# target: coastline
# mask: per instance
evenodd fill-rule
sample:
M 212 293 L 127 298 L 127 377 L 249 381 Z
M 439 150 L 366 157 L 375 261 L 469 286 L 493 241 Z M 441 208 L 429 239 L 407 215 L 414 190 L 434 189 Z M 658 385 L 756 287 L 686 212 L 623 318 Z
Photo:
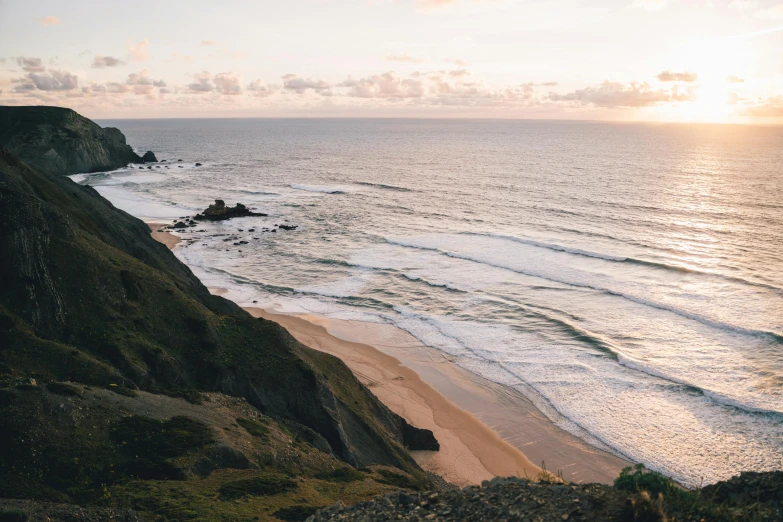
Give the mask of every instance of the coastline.
M 183 239 L 169 232 L 162 229 L 162 227 L 167 226 L 167 223 L 153 222 L 146 222 L 151 231 L 151 236 L 156 240 L 166 245 L 169 249 L 173 249 Z
M 522 395 L 455 366 L 437 351 L 423 345 L 411 335 L 392 326 L 353 321 L 334 320 L 319 316 L 279 313 L 269 309 L 245 307 L 252 316 L 277 322 L 305 345 L 340 358 L 365 385 L 389 408 L 415 426 L 432 430 L 441 446 L 440 451 L 411 451 L 412 456 L 421 467 L 460 487 L 479 483 L 497 476 L 536 477 L 541 471 L 541 466 L 571 482 L 584 483 L 597 482 L 610 484 L 629 462 L 590 445 L 558 427 Z M 161 223 L 149 223 L 152 237 L 171 249 L 182 240 L 168 231 L 158 232 Z M 219 295 L 226 292 L 221 288 L 209 288 L 212 293 Z

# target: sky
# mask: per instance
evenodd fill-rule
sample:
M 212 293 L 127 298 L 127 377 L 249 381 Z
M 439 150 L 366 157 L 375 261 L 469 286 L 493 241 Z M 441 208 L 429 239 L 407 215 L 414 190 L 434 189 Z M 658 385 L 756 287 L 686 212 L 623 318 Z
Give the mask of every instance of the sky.
M 92 118 L 250 117 L 328 117 L 523 118 L 750 123 L 783 123 L 783 0 L 419 0 L 159 1 L 155 2 L 0 0 L 0 105 L 64 105 Z

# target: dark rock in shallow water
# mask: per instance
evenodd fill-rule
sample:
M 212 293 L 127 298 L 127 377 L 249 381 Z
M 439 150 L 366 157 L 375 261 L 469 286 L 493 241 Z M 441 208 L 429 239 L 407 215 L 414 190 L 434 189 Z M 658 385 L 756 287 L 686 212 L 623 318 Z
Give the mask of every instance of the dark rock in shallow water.
M 279 225 L 279 229 L 286 230 L 295 230 L 299 227 L 295 225 Z
M 180 221 L 173 225 L 173 228 L 182 229 L 182 228 L 186 228 L 188 225 L 181 221 Z
M 202 164 L 200 163 L 195 163 L 196 168 L 197 167 L 202 166 Z
M 142 156 L 142 160 L 146 163 L 147 162 L 156 162 L 158 161 L 155 155 L 152 151 L 148 151 Z
M 224 200 L 215 200 L 215 203 L 211 205 L 202 213 L 195 216 L 195 220 L 204 220 L 217 221 L 229 219 L 237 217 L 256 216 L 265 216 L 268 214 L 251 212 L 244 204 L 237 203 L 235 207 L 226 207 Z
M 0 107 L 0 142 L 11 153 L 32 167 L 51 174 L 69 175 L 78 173 L 107 171 L 126 166 L 130 163 L 142 163 L 141 159 L 126 142 L 125 136 L 116 128 L 103 128 L 70 109 L 44 106 L 12 107 Z

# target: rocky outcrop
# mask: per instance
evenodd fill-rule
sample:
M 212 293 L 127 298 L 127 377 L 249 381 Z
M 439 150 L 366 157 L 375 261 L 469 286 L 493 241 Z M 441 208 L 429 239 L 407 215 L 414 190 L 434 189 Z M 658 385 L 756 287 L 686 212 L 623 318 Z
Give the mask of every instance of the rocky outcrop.
M 146 163 L 154 162 L 158 162 L 158 161 L 155 155 L 152 151 L 147 151 L 142 157 L 142 161 Z
M 234 207 L 227 207 L 224 201 L 218 199 L 202 213 L 195 216 L 194 219 L 197 220 L 220 221 L 238 217 L 257 216 L 267 216 L 267 214 L 253 212 L 241 203 L 237 203 Z
M 779 492 L 780 478 L 774 473 L 754 473 L 755 477 L 737 477 L 693 492 L 677 488 L 663 495 L 643 489 L 628 491 L 602 484 L 581 484 L 554 482 L 535 482 L 528 479 L 515 477 L 505 478 L 498 477 L 479 486 L 426 492 L 402 491 L 349 506 L 340 504 L 318 511 L 308 522 L 344 521 L 349 522 L 371 521 L 414 520 L 441 522 L 474 522 L 493 521 L 520 522 L 533 520 L 545 522 L 577 521 L 637 521 L 652 522 L 685 521 L 737 522 L 750 520 L 759 521 L 783 521 Z M 738 487 L 746 490 L 740 497 L 730 500 Z M 753 486 L 760 486 L 764 492 L 756 493 Z M 722 495 L 717 492 L 729 491 Z
M 23 107 L 7 107 L 0 107 L 0 144 L 15 156 L 34 168 L 46 173 L 68 175 L 78 173 L 106 171 L 143 161 L 126 142 L 125 136 L 116 128 L 103 128 L 72 110 L 58 107 L 37 106 Z

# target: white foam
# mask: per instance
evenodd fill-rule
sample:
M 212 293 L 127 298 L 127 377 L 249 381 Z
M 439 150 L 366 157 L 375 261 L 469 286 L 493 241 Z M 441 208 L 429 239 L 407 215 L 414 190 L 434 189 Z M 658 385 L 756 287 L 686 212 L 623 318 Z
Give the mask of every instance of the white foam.
M 151 199 L 139 196 L 130 191 L 119 186 L 96 186 L 95 188 L 99 193 L 110 201 L 116 207 L 144 220 L 150 220 L 161 219 L 170 220 L 192 212 L 190 208 L 155 201 Z
M 333 186 L 311 185 L 295 184 L 290 184 L 291 188 L 298 190 L 321 193 L 334 194 L 338 194 L 347 193 L 351 191 L 345 187 L 339 186 Z

